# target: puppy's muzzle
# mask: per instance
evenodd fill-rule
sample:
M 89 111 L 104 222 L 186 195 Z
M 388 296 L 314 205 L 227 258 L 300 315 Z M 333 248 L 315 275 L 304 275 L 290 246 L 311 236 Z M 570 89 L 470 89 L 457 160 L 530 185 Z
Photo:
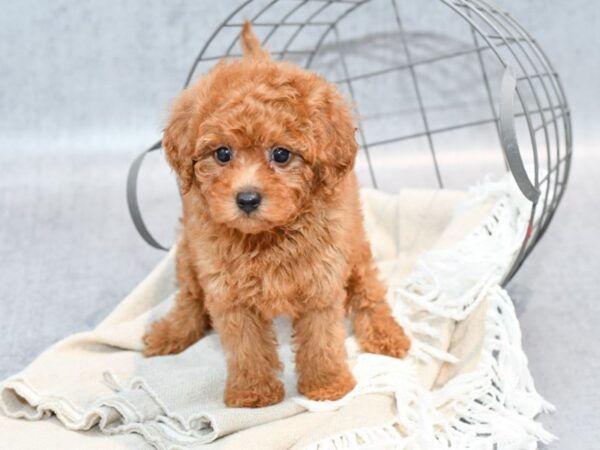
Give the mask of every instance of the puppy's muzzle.
M 260 204 L 262 199 L 260 194 L 255 191 L 245 191 L 237 194 L 236 199 L 237 206 L 243 211 L 248 214 L 257 209 Z

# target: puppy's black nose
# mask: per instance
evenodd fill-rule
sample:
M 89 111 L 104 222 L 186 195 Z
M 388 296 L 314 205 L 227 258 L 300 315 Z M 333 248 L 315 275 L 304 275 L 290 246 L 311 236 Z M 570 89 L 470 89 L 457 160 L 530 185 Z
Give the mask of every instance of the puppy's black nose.
M 242 192 L 236 195 L 236 202 L 239 208 L 244 212 L 249 213 L 258 208 L 260 204 L 261 200 L 261 195 L 257 192 L 251 191 Z

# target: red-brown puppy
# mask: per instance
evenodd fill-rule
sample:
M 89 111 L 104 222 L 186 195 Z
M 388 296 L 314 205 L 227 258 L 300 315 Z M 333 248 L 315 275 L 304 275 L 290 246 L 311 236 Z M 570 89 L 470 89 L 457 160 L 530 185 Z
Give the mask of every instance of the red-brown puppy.
M 277 375 L 281 368 L 271 319 L 279 315 L 289 316 L 293 322 L 299 392 L 314 400 L 339 399 L 356 385 L 346 361 L 343 319 L 348 309 L 357 339 L 363 351 L 403 357 L 411 343 L 394 319 L 384 298 L 386 290 L 377 274 L 363 226 L 356 178 L 352 169 L 357 151 L 352 113 L 333 85 L 316 75 L 287 63 L 273 61 L 261 46 L 247 23 L 242 32 L 243 59 L 220 62 L 213 70 L 177 98 L 162 142 L 169 162 L 177 174 L 183 196 L 182 228 L 177 250 L 177 273 L 180 289 L 175 307 L 144 336 L 146 356 L 180 352 L 204 336 L 211 324 L 217 329 L 229 362 L 225 401 L 228 406 L 257 407 L 277 403 L 284 398 L 283 386 Z

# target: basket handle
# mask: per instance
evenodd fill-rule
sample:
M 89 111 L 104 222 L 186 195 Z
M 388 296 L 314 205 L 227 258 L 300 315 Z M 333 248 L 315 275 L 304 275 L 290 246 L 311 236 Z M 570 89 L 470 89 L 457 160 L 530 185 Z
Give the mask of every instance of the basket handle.
M 502 147 L 510 170 L 515 180 L 518 187 L 525 197 L 535 204 L 540 196 L 540 192 L 531 182 L 525 169 L 517 139 L 514 112 L 514 101 L 517 85 L 517 80 L 514 69 L 511 66 L 507 65 L 503 74 L 499 112 L 500 138 Z
M 145 241 L 151 246 L 160 250 L 168 251 L 169 249 L 160 244 L 152 235 L 146 226 L 141 213 L 139 206 L 137 194 L 137 182 L 139 171 L 144 159 L 148 153 L 152 152 L 161 148 L 162 144 L 161 139 L 150 147 L 137 156 L 131 165 L 128 174 L 126 192 L 128 208 L 131 218 L 138 232 Z

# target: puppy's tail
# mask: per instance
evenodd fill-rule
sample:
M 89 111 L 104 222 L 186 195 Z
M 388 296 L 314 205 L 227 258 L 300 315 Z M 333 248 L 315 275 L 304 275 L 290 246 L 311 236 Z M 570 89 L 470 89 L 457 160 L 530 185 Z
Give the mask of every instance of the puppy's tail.
M 261 58 L 269 58 L 269 53 L 261 47 L 260 41 L 255 34 L 252 27 L 250 22 L 246 20 L 244 23 L 243 28 L 241 34 L 241 44 L 244 57 Z

